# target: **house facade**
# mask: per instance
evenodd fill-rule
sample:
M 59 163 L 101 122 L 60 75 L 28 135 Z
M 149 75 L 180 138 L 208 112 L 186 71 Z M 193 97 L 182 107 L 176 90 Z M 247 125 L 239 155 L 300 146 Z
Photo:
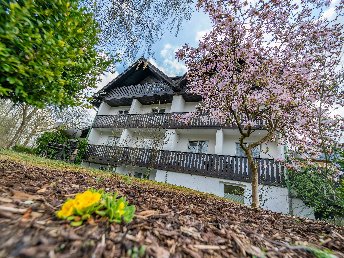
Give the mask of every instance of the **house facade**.
M 99 109 L 88 137 L 88 146 L 84 164 L 86 166 L 110 170 L 116 173 L 148 178 L 152 180 L 178 185 L 232 199 L 240 203 L 250 204 L 251 190 L 251 175 L 248 165 L 247 159 L 239 145 L 239 130 L 231 124 L 221 124 L 205 115 L 200 115 L 185 122 L 180 116 L 191 112 L 195 112 L 201 100 L 200 96 L 193 95 L 186 92 L 186 81 L 185 76 L 169 77 L 146 60 L 140 59 L 132 65 L 95 95 L 93 105 Z M 253 153 L 259 166 L 260 195 L 262 207 L 273 211 L 303 216 L 312 217 L 314 213 L 303 204 L 301 200 L 292 198 L 285 184 L 285 169 L 283 165 L 275 160 L 284 158 L 284 147 L 276 142 L 270 142 L 255 149 Z M 256 133 L 247 142 L 259 140 L 266 133 L 263 121 L 259 121 Z

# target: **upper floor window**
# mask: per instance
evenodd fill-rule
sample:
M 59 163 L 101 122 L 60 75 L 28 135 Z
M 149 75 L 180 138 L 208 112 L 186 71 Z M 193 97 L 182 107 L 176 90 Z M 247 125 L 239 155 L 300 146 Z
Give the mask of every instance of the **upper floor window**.
M 189 152 L 196 153 L 207 153 L 208 151 L 208 141 L 189 141 L 188 150 Z
M 120 138 L 116 136 L 110 136 L 107 138 L 107 142 L 106 145 L 111 146 L 116 146 L 118 143 Z
M 236 156 L 242 157 L 246 157 L 246 155 L 243 149 L 241 148 L 240 143 L 236 143 Z M 260 154 L 261 150 L 260 146 L 255 147 L 252 151 L 253 157 L 256 158 L 260 158 Z M 245 145 L 246 147 L 246 143 L 244 143 Z
M 153 108 L 152 111 L 152 113 L 157 114 L 164 114 L 166 110 L 165 109 Z
M 118 111 L 120 115 L 127 114 L 129 113 L 129 110 L 120 110 Z

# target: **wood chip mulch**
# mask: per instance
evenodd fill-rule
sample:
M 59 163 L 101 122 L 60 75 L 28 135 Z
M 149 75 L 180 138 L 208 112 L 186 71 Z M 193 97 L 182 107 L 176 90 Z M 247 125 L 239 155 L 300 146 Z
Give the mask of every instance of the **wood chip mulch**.
M 53 169 L 30 165 L 10 159 L 0 158 L 0 257 L 95 257 L 138 257 L 136 249 L 144 250 L 144 257 L 192 257 L 196 258 L 203 257 L 321 257 L 314 255 L 313 248 L 324 250 L 330 249 L 333 256 L 344 257 L 344 229 L 318 221 L 296 218 L 258 209 L 254 209 L 224 200 L 185 190 L 179 190 L 151 183 L 147 183 L 136 180 L 127 180 L 117 176 L 104 176 L 72 170 Z M 66 199 L 89 188 L 103 189 L 107 191 L 118 191 L 121 195 L 125 195 L 130 203 L 136 205 L 137 210 L 135 219 L 129 225 L 110 224 L 106 221 L 100 220 L 75 228 L 63 221 L 57 219 L 54 214 Z

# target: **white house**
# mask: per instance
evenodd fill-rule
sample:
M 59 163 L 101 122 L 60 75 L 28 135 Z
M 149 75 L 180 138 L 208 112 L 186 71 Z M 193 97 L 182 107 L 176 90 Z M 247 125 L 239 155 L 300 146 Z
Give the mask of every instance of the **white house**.
M 185 93 L 186 83 L 185 76 L 175 77 L 169 77 L 146 60 L 140 59 L 95 95 L 93 104 L 97 107 L 98 111 L 88 138 L 88 147 L 84 165 L 105 169 L 109 169 L 117 173 L 132 175 L 138 177 L 146 177 L 152 180 L 174 184 L 233 199 L 246 204 L 250 203 L 251 188 L 250 184 L 251 176 L 245 156 L 239 145 L 239 130 L 231 125 L 220 124 L 205 115 L 193 119 L 187 123 L 178 118 L 178 114 L 196 111 L 197 105 L 201 102 L 201 97 Z M 301 200 L 291 198 L 287 188 L 284 183 L 284 166 L 274 160 L 284 157 L 284 147 L 276 142 L 270 142 L 254 151 L 255 156 L 259 162 L 260 184 L 260 191 L 262 207 L 273 211 L 303 216 L 313 217 L 313 212 L 303 204 Z M 261 137 L 266 133 L 262 125 L 251 141 Z

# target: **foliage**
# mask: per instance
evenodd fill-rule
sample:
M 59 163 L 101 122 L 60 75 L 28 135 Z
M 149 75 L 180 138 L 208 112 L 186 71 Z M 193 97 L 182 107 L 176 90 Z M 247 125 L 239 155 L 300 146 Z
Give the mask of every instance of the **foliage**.
M 100 55 L 95 47 L 99 42 L 98 36 L 99 28 L 92 14 L 86 12 L 85 8 L 80 8 L 80 1 L 58 0 L 46 1 L 40 0 L 34 1 L 30 0 L 14 1 L 16 0 L 0 1 L 0 98 L 8 98 L 14 102 L 27 103 L 34 106 L 43 107 L 51 104 L 59 106 L 79 105 L 85 96 L 83 90 L 89 87 L 95 87 L 98 78 L 113 61 L 105 55 Z
M 76 164 L 81 164 L 82 161 L 86 152 L 87 146 L 88 144 L 87 139 L 78 139 L 78 153 L 74 162 Z
M 288 171 L 288 183 L 291 190 L 295 192 L 297 197 L 303 200 L 306 205 L 313 208 L 317 217 L 327 219 L 325 218 L 344 217 L 344 178 L 337 182 L 335 176 L 319 166 L 311 166 L 313 167 L 308 167 L 301 171 Z
M 87 148 L 87 139 L 80 138 L 74 139 L 70 139 L 70 136 L 68 135 L 67 134 L 63 128 L 60 128 L 60 129 L 43 133 L 37 140 L 36 143 L 36 154 L 43 156 L 49 157 L 54 159 L 58 153 L 58 150 L 53 148 L 49 148 L 49 143 L 60 144 L 68 145 L 70 140 L 72 140 L 76 141 L 76 143 L 78 150 L 77 154 L 74 161 L 75 164 L 81 164 L 82 161 Z
M 292 0 L 249 1 L 243 0 L 199 0 L 197 5 L 208 13 L 213 23 L 213 28 L 200 42 L 198 47 L 184 46 L 177 54 L 178 58 L 184 60 L 189 71 L 187 76 L 189 92 L 202 96 L 201 111 L 208 113 L 216 121 L 235 125 L 239 129 L 240 135 L 239 142 L 247 157 L 252 171 L 252 206 L 259 207 L 258 192 L 258 170 L 252 154 L 253 149 L 268 142 L 273 141 L 293 147 L 293 151 L 300 153 L 304 159 L 310 161 L 321 153 L 331 153 L 334 141 L 338 139 L 342 122 L 340 118 L 330 118 L 331 107 L 337 104 L 342 107 L 344 100 L 341 96 L 340 82 L 340 67 L 344 25 L 339 19 L 343 14 L 344 6 L 339 3 L 333 7 L 334 13 L 333 18 L 324 17 L 324 11 L 330 6 L 330 1 L 318 1 L 306 0 L 299 4 Z M 252 135 L 256 135 L 263 122 L 266 133 L 259 134 L 252 142 Z
M 67 134 L 61 129 L 60 130 L 44 132 L 36 141 L 36 153 L 39 155 L 44 155 L 48 157 L 52 157 L 56 155 L 58 151 L 47 147 L 49 143 L 61 144 L 65 144 L 68 140 L 69 138 Z
M 101 191 L 88 190 L 84 192 L 77 194 L 75 198 L 67 200 L 63 205 L 61 209 L 56 214 L 58 218 L 67 220 L 72 221 L 71 224 L 73 226 L 78 226 L 82 225 L 85 220 L 95 219 L 92 216 L 100 215 L 99 216 L 108 218 L 109 222 L 121 223 L 123 221 L 126 223 L 130 223 L 134 217 L 135 209 L 135 205 L 128 205 L 128 203 L 124 197 L 117 198 L 117 193 L 107 193 L 101 190 Z
M 82 106 L 79 106 L 75 107 L 71 107 L 60 109 L 53 109 L 52 112 L 52 117 L 53 115 L 55 121 L 68 129 L 72 128 L 83 129 L 90 126 L 92 123 L 92 117 L 90 114 L 89 110 L 85 108 Z
M 128 257 L 132 258 L 136 258 L 145 257 L 146 247 L 143 245 L 142 244 L 139 248 L 135 246 L 131 249 L 130 248 L 127 252 Z
M 30 154 L 35 154 L 35 151 L 37 151 L 33 148 L 21 145 L 16 145 L 11 149 L 17 152 L 25 153 Z
M 95 13 L 95 19 L 99 22 L 101 29 L 101 44 L 112 52 L 116 53 L 120 52 L 124 55 L 123 59 L 132 60 L 140 53 L 142 54 L 147 53 L 149 57 L 153 55 L 152 47 L 163 35 L 167 31 L 173 31 L 177 34 L 183 21 L 191 19 L 191 13 L 193 10 L 193 0 L 147 0 L 143 1 L 129 0 L 124 1 L 118 0 L 82 0 L 83 4 Z

